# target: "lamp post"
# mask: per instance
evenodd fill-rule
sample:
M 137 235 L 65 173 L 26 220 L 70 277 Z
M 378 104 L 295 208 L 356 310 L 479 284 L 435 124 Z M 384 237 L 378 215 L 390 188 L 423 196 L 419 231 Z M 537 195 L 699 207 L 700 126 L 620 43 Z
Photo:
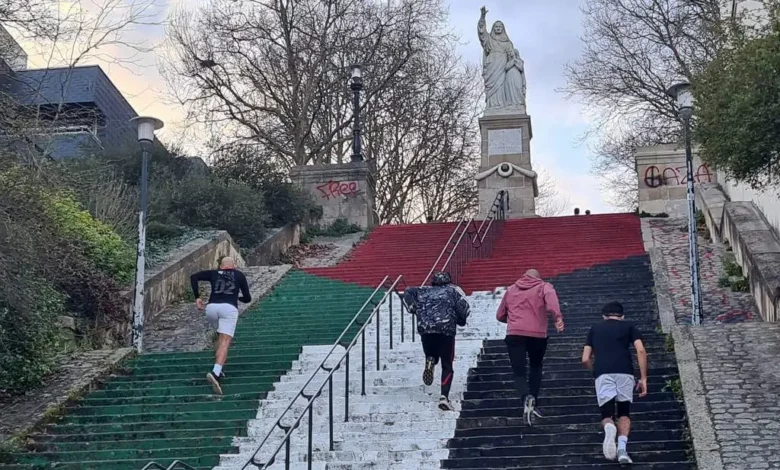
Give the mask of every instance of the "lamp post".
M 691 277 L 691 291 L 692 313 L 691 323 L 696 326 L 702 323 L 702 305 L 700 279 L 695 200 L 694 186 L 693 163 L 691 144 L 691 126 L 690 122 L 693 114 L 693 96 L 691 85 L 684 81 L 671 86 L 667 93 L 676 100 L 680 117 L 683 122 L 686 158 L 687 180 L 688 226 L 689 250 L 689 261 Z
M 142 352 L 144 316 L 145 254 L 146 226 L 148 199 L 148 160 L 153 144 L 155 131 L 163 127 L 163 121 L 152 117 L 137 117 L 130 120 L 137 126 L 138 139 L 142 152 L 142 162 L 140 182 L 140 202 L 138 226 L 137 263 L 136 271 L 135 292 L 133 310 L 132 343 L 138 353 Z
M 362 69 L 360 65 L 355 65 L 352 70 L 350 87 L 353 92 L 353 113 L 354 117 L 353 128 L 353 153 L 351 157 L 351 162 L 358 162 L 364 160 L 361 147 L 360 108 L 360 93 L 363 88 L 362 75 Z

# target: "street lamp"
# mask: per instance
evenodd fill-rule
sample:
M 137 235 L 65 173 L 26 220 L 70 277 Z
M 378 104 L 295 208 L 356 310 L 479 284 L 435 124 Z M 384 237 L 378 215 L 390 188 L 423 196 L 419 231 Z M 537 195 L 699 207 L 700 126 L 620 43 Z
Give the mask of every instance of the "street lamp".
M 354 117 L 353 128 L 353 154 L 351 158 L 353 162 L 363 161 L 364 159 L 361 148 L 360 119 L 359 115 L 360 111 L 360 93 L 363 88 L 362 75 L 362 69 L 360 65 L 355 65 L 352 70 L 350 87 L 353 92 L 353 113 Z
M 163 121 L 152 117 L 135 117 L 129 121 L 137 126 L 138 139 L 142 152 L 142 161 L 140 185 L 140 202 L 138 226 L 137 263 L 136 271 L 135 294 L 133 306 L 133 316 L 132 339 L 133 346 L 138 353 L 142 352 L 144 317 L 145 254 L 146 226 L 148 199 L 148 159 L 153 146 L 155 131 L 163 127 Z
M 684 81 L 671 86 L 666 93 L 676 99 L 679 115 L 683 122 L 686 157 L 687 179 L 688 227 L 689 249 L 689 259 L 691 278 L 692 324 L 697 325 L 701 324 L 702 318 L 702 306 L 699 265 L 696 213 L 694 186 L 693 163 L 691 144 L 691 126 L 690 121 L 693 114 L 693 95 L 691 85 Z

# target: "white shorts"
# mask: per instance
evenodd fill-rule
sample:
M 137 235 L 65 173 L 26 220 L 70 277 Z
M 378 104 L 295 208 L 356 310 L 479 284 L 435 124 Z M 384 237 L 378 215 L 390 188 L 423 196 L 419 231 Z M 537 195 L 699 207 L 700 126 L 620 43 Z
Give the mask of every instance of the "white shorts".
M 211 303 L 207 305 L 205 312 L 206 318 L 211 326 L 216 328 L 218 333 L 224 334 L 233 337 L 234 335 L 239 314 L 237 307 L 227 303 Z
M 633 392 L 635 384 L 635 376 L 627 374 L 602 374 L 597 378 L 595 382 L 598 405 L 601 406 L 613 399 L 619 402 L 632 402 L 633 398 Z

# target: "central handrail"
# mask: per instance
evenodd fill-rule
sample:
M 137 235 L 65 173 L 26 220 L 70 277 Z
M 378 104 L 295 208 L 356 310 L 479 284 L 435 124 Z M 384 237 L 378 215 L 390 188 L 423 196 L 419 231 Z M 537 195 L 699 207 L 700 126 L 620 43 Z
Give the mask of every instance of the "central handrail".
M 433 273 L 436 269 L 439 263 L 446 253 L 450 243 L 451 244 L 458 231 L 463 223 L 467 224 L 474 219 L 470 219 L 468 222 L 464 217 L 458 221 L 458 223 L 445 244 L 439 255 L 426 276 L 421 283 L 421 287 L 425 285 L 428 281 Z
M 349 355 L 360 337 L 363 345 L 362 366 L 362 395 L 365 395 L 365 331 L 375 317 L 376 318 L 377 334 L 377 370 L 381 370 L 379 364 L 380 356 L 379 347 L 381 332 L 379 326 L 379 309 L 390 298 L 390 318 L 392 318 L 392 293 L 399 295 L 397 289 L 402 284 L 406 287 L 403 276 L 399 275 L 387 289 L 381 300 L 377 303 L 352 340 L 345 347 L 344 353 L 334 366 L 325 368 L 324 361 L 312 377 L 321 369 L 328 372 L 317 390 L 309 395 L 303 393 L 305 386 L 300 389 L 298 396 L 302 396 L 309 401 L 293 424 L 284 427 L 280 424 L 281 416 L 261 444 L 246 463 L 240 469 L 246 469 L 249 465 L 253 465 L 263 470 L 274 464 L 276 457 L 283 447 L 285 447 L 285 468 L 289 470 L 290 464 L 290 440 L 294 431 L 299 427 L 304 415 L 308 414 L 308 469 L 312 468 L 313 438 L 313 405 L 316 399 L 321 395 L 326 384 L 329 388 L 329 444 L 330 451 L 334 451 L 333 420 L 333 376 L 344 362 L 346 379 L 345 386 L 345 421 L 349 421 L 349 387 L 350 383 L 349 370 Z M 255 460 L 260 451 L 276 426 L 286 432 L 282 440 L 265 463 L 260 463 Z M 403 319 L 404 302 L 401 302 L 401 315 Z

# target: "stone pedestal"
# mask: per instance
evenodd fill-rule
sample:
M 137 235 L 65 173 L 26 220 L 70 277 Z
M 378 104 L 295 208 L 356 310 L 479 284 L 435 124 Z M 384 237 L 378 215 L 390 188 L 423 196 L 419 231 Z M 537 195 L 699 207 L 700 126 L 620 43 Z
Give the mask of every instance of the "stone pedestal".
M 535 199 L 538 195 L 536 176 L 532 169 L 530 151 L 530 142 L 532 135 L 530 115 L 524 114 L 489 114 L 479 119 L 481 134 L 481 158 L 480 173 L 477 177 L 479 197 L 480 217 L 485 216 L 490 209 L 498 191 L 502 189 L 507 191 L 509 204 L 507 218 L 535 217 Z
M 355 223 L 365 230 L 375 226 L 374 205 L 373 173 L 369 162 L 352 162 L 344 164 L 325 164 L 294 167 L 290 173 L 292 181 L 305 189 L 322 208 L 323 215 L 320 221 L 322 225 L 330 224 L 339 218 L 345 218 L 351 223 Z

